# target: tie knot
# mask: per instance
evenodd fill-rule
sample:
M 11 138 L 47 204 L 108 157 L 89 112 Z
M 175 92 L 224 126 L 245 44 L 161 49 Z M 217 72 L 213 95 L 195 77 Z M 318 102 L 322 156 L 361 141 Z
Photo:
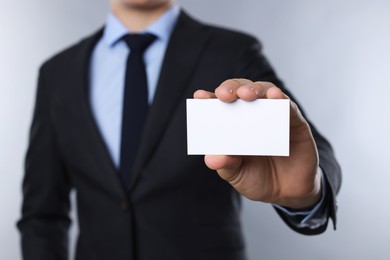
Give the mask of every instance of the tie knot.
M 128 34 L 124 36 L 123 39 L 131 50 L 133 52 L 144 52 L 147 47 L 156 39 L 156 36 L 151 34 Z

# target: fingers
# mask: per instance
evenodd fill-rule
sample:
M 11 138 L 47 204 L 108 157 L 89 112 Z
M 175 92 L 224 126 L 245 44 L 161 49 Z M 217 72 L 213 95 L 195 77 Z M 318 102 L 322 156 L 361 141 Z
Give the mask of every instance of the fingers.
M 268 83 L 266 84 L 270 84 L 273 86 L 270 86 L 266 92 L 265 97 L 265 98 L 272 99 L 289 99 L 280 89 L 271 83 L 266 82 Z
M 202 90 L 198 90 L 194 92 L 193 97 L 196 99 L 203 99 L 216 98 L 216 95 L 213 93 L 208 91 Z
M 287 98 L 285 94 L 278 88 L 273 84 L 269 82 L 253 82 L 249 80 L 245 79 L 231 79 L 223 82 L 215 91 L 216 97 L 224 102 L 232 102 L 238 99 L 241 99 L 247 101 L 252 101 L 256 99 L 262 98 L 279 99 L 283 99 Z
M 220 86 L 216 88 L 215 93 L 218 99 L 219 99 L 224 102 L 232 102 L 238 99 L 239 97 L 237 94 L 237 90 L 243 86 L 254 83 L 252 81 L 245 79 L 230 79 L 225 81 L 220 85 Z
M 194 94 L 194 98 L 200 99 L 217 98 L 223 102 L 227 102 L 228 103 L 233 102 L 238 99 L 241 99 L 247 101 L 252 101 L 258 99 L 264 98 L 271 99 L 284 99 L 288 98 L 282 91 L 273 84 L 269 82 L 263 82 L 259 81 L 255 82 L 247 79 L 242 79 L 230 79 L 225 81 L 219 86 L 215 89 L 215 93 L 203 90 L 197 90 Z

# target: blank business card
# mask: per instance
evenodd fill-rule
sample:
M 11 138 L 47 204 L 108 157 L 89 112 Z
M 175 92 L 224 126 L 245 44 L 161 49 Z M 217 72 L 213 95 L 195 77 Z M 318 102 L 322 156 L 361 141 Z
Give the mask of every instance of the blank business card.
M 286 99 L 261 99 L 249 102 L 238 100 L 232 103 L 226 103 L 222 102 L 217 99 L 187 99 L 187 129 L 188 155 L 220 154 L 218 155 L 245 155 L 278 156 L 289 156 L 289 139 L 290 101 Z

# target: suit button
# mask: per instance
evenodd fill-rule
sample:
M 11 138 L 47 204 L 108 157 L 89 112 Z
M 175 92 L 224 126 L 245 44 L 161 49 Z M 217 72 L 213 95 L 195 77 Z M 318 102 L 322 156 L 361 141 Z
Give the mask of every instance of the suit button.
M 129 209 L 128 203 L 125 201 L 121 203 L 120 207 L 123 212 L 127 212 Z

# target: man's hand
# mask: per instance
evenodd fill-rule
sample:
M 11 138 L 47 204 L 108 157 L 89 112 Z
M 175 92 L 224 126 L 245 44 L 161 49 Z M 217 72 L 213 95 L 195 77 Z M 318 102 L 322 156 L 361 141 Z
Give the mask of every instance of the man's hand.
M 314 205 L 320 199 L 321 193 L 321 184 L 320 175 L 318 171 L 318 152 L 309 126 L 307 122 L 303 117 L 295 103 L 291 101 L 290 110 L 290 157 L 264 156 L 241 156 L 219 155 L 205 155 L 205 163 L 209 168 L 217 171 L 221 178 L 229 182 L 236 190 L 249 199 L 271 203 L 286 207 L 297 209 L 307 208 Z M 232 102 L 238 99 L 249 101 L 262 98 L 273 99 L 289 99 L 281 90 L 271 83 L 267 82 L 255 82 L 245 79 L 231 79 L 224 82 L 216 89 L 214 93 L 202 90 L 199 90 L 194 93 L 194 98 L 200 99 L 217 98 L 223 102 Z M 240 138 L 240 135 L 249 133 L 239 133 L 231 138 Z M 265 136 L 256 136 L 254 132 L 253 138 L 268 138 Z

